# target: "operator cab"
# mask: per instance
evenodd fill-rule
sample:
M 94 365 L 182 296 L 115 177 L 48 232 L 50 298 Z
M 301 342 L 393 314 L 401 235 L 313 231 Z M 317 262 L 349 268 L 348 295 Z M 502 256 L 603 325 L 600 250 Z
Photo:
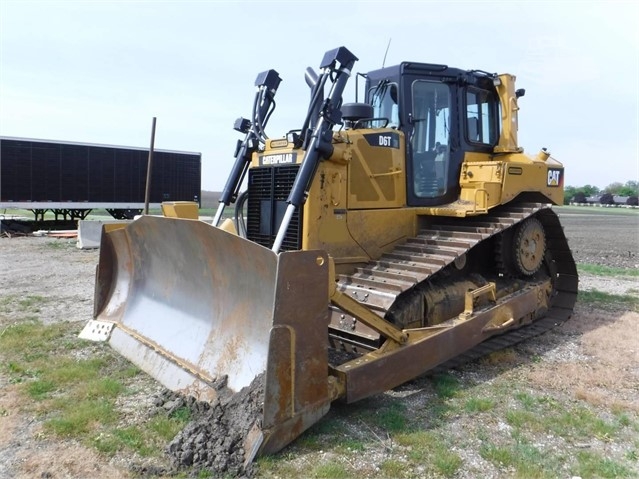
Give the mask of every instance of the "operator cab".
M 449 203 L 458 199 L 460 169 L 466 152 L 491 154 L 499 140 L 499 128 L 500 124 L 499 99 L 493 83 L 494 76 L 484 72 L 455 69 L 442 65 L 405 62 L 399 65 L 370 72 L 366 75 L 366 102 L 374 108 L 370 127 L 381 128 L 385 126 L 398 129 L 404 133 L 407 140 L 406 154 L 408 206 L 431 206 Z

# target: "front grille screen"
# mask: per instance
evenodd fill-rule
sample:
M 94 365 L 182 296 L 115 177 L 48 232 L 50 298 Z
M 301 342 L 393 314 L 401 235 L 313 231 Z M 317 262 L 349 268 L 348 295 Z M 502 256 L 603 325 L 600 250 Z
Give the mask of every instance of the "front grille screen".
M 294 183 L 299 168 L 297 164 L 288 166 L 267 167 L 253 168 L 249 170 L 247 222 L 247 233 L 248 239 L 268 248 L 272 247 L 280 225 L 287 207 L 286 201 Z M 302 213 L 299 208 L 293 215 L 281 248 L 282 251 L 301 250 L 301 237 Z

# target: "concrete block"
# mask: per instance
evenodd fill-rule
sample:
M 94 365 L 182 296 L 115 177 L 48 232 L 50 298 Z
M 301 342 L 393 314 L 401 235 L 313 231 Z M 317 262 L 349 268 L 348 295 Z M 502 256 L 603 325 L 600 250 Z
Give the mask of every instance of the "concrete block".
M 80 249 L 94 249 L 99 248 L 101 238 L 102 226 L 106 224 L 110 225 L 119 224 L 126 224 L 131 221 L 125 220 L 79 220 L 78 223 L 77 247 Z

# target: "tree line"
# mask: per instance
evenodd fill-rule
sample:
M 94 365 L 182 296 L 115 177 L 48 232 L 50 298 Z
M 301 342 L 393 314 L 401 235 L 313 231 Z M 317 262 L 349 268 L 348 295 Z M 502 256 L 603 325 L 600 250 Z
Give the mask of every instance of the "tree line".
M 587 185 L 579 187 L 571 186 L 566 186 L 564 189 L 564 204 L 568 204 L 573 201 L 578 202 L 584 202 L 582 198 L 585 198 L 606 195 L 632 197 L 636 197 L 639 196 L 639 181 L 628 181 L 624 184 L 620 182 L 614 182 L 601 190 L 597 186 Z

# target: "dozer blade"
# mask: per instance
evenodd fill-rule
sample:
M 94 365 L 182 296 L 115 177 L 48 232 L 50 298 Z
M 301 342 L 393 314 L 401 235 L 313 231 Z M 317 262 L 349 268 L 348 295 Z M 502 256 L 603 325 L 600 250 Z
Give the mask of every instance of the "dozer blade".
M 328 307 L 328 256 L 318 251 L 274 253 L 266 248 L 221 230 L 201 221 L 144 216 L 121 229 L 103 233 L 96 280 L 94 320 L 85 328 L 84 335 L 91 334 L 86 330 L 107 327 L 105 338 L 119 352 L 170 389 L 193 395 L 201 400 L 211 400 L 219 395 L 237 392 L 265 372 L 263 418 L 257 418 L 246 447 L 248 455 L 279 450 L 325 414 L 329 407 L 327 347 Z

